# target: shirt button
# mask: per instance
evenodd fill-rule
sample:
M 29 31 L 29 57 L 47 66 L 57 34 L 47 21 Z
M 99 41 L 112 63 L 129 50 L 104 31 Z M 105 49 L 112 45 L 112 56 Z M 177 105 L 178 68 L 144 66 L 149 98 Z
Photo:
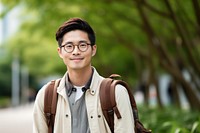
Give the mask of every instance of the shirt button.
M 91 93 L 94 94 L 94 90 L 92 90 Z
M 93 118 L 93 116 L 90 117 Z
M 66 114 L 66 118 L 67 117 L 70 115 Z
M 102 115 L 98 115 L 98 118 L 102 117 L 100 116 Z

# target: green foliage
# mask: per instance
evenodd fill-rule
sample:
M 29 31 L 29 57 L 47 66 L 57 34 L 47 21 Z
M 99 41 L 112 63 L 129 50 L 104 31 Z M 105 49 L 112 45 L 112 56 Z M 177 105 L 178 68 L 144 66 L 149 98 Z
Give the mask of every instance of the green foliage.
M 163 109 L 153 108 L 148 108 L 144 106 L 140 106 L 142 107 L 139 107 L 139 116 L 142 122 L 146 128 L 151 129 L 153 133 L 198 133 L 200 130 L 200 113 L 197 111 L 181 110 L 174 107 L 168 107 Z
M 7 97 L 3 96 L 5 97 L 0 97 L 0 108 L 10 107 L 9 106 L 11 105 L 11 101 L 9 97 Z
M 159 75 L 160 72 L 167 71 L 166 68 L 162 68 L 161 61 L 165 61 L 164 64 L 169 64 L 165 58 L 160 58 L 159 52 L 158 48 L 160 44 L 152 45 L 152 43 L 158 41 L 155 39 L 159 38 L 169 58 L 174 62 L 177 57 L 181 57 L 187 67 L 195 73 L 195 69 L 191 65 L 191 61 L 188 57 L 187 47 L 183 46 L 183 39 L 177 29 L 177 24 L 173 21 L 172 16 L 169 12 L 165 3 L 167 0 L 161 0 L 141 1 L 141 8 L 145 13 L 143 17 L 138 10 L 137 0 L 119 1 L 112 1 L 96 0 L 95 2 L 90 0 L 67 0 L 63 1 L 51 0 L 26 0 L 28 1 L 19 0 L 15 1 L 11 0 L 2 0 L 2 4 L 6 7 L 1 14 L 1 17 L 4 18 L 6 13 L 13 8 L 17 6 L 21 6 L 21 13 L 19 18 L 23 22 L 18 32 L 11 38 L 7 41 L 5 45 L 8 52 L 5 60 L 10 59 L 5 63 L 0 62 L 0 70 L 6 72 L 4 79 L 0 77 L 0 87 L 4 86 L 4 83 L 8 84 L 5 90 L 10 90 L 9 86 L 11 71 L 10 66 L 13 55 L 19 55 L 21 66 L 27 66 L 29 70 L 30 76 L 34 83 L 44 77 L 54 74 L 63 74 L 67 69 L 57 54 L 57 43 L 55 40 L 55 33 L 58 28 L 63 22 L 72 17 L 80 17 L 87 20 L 95 30 L 97 38 L 97 42 L 96 43 L 98 48 L 97 55 L 94 57 L 93 64 L 103 76 L 107 76 L 113 73 L 118 73 L 133 86 L 142 79 L 143 73 L 146 69 L 150 70 L 154 70 L 154 76 Z M 182 30 L 185 30 L 185 38 L 191 42 L 192 53 L 199 65 L 200 58 L 198 54 L 200 50 L 198 28 L 192 3 L 192 1 L 187 1 L 181 2 L 177 0 L 173 1 L 168 1 L 172 8 L 180 25 Z M 149 35 L 147 26 L 141 18 L 146 16 L 154 32 Z M 193 75 L 194 77 L 198 77 L 200 75 Z M 173 68 L 169 65 L 168 68 Z
M 129 10 L 130 13 L 135 13 L 136 11 L 131 5 L 118 3 L 119 2 L 109 3 L 99 2 L 92 3 L 92 8 L 90 2 L 85 2 L 81 1 L 68 2 L 67 1 L 63 2 L 52 1 L 52 3 L 45 1 L 29 1 L 28 3 L 22 2 L 21 5 L 25 7 L 22 11 L 22 15 L 25 16 L 27 15 L 23 12 L 30 12 L 28 18 L 22 26 L 20 31 L 16 37 L 15 37 L 9 42 L 10 46 L 10 53 L 16 52 L 19 54 L 22 64 L 27 65 L 29 69 L 31 75 L 34 75 L 38 77 L 46 76 L 46 75 L 54 73 L 62 73 L 55 70 L 64 70 L 63 63 L 59 59 L 57 55 L 56 48 L 55 33 L 59 25 L 64 21 L 70 17 L 77 16 L 87 19 L 96 31 L 97 35 L 97 42 L 98 48 L 101 53 L 97 55 L 98 61 L 94 62 L 94 66 L 99 67 L 99 64 L 104 64 L 105 66 L 109 66 L 111 59 L 116 66 L 119 66 L 114 69 L 108 69 L 109 73 L 116 72 L 122 73 L 131 67 L 130 72 L 134 75 L 133 61 L 131 61 L 131 58 L 126 51 L 118 40 L 118 34 L 112 29 L 119 31 L 132 27 L 131 23 L 117 17 L 125 10 Z M 129 39 L 135 33 L 130 30 L 128 32 L 122 33 Z M 110 49 L 109 56 L 106 51 Z M 105 28 L 99 28 L 98 25 L 100 25 Z M 59 63 L 51 63 L 55 61 L 55 59 Z M 130 19 L 126 13 L 127 20 Z M 39 67 L 38 64 L 42 64 L 42 67 Z M 5 6 L 10 4 L 5 2 Z M 102 15 L 105 19 L 100 19 Z M 104 75 L 108 72 L 101 73 Z M 67 12 L 63 11 L 67 8 Z M 119 14 L 114 13 L 118 12 Z M 127 56 L 120 56 L 125 55 Z

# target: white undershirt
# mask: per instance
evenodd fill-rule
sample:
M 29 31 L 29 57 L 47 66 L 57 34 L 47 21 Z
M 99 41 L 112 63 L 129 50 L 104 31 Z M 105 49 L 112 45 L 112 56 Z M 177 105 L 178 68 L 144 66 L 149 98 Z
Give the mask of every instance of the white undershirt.
M 74 86 L 76 89 L 76 93 L 75 102 L 79 99 L 80 99 L 84 92 L 83 93 L 82 89 L 84 86 L 79 87 L 81 86 Z

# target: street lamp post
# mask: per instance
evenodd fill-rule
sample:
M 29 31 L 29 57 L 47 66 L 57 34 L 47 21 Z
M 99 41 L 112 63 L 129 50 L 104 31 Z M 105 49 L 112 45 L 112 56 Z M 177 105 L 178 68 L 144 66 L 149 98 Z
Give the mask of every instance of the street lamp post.
M 20 82 L 19 84 L 20 80 L 20 65 L 18 56 L 14 56 L 14 58 L 12 62 L 12 105 L 15 106 L 19 105 L 20 101 Z

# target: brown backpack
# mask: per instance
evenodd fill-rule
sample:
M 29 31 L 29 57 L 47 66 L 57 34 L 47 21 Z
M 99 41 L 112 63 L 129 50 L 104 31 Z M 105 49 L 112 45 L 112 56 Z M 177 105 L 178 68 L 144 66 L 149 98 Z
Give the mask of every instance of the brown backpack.
M 114 112 L 119 120 L 121 117 L 120 113 L 116 105 L 115 96 L 115 87 L 118 83 L 126 88 L 129 95 L 130 100 L 133 112 L 134 119 L 135 123 L 135 133 L 151 133 L 151 130 L 149 130 L 145 129 L 143 125 L 139 120 L 138 116 L 138 112 L 134 98 L 129 88 L 127 83 L 121 80 L 119 80 L 113 79 L 119 77 L 119 75 L 114 74 L 109 77 L 110 78 L 105 78 L 102 82 L 100 86 L 100 100 L 103 113 L 106 120 L 110 128 L 112 133 L 114 133 Z M 47 87 L 45 91 L 44 106 L 44 111 L 47 122 L 48 128 L 48 133 L 53 133 L 54 123 L 56 111 L 57 101 L 57 86 L 59 85 L 60 79 L 57 80 L 50 81 L 52 82 L 47 86 Z
M 135 132 L 136 133 L 151 133 L 151 130 L 148 130 L 144 128 L 143 124 L 139 121 L 138 112 L 138 111 L 134 97 L 127 83 L 121 80 L 116 80 L 116 78 L 120 77 L 120 76 L 116 74 L 112 74 L 109 78 L 105 78 L 102 82 L 100 88 L 100 95 L 101 107 L 105 118 L 110 128 L 112 133 L 114 133 L 114 112 L 119 120 L 120 119 L 122 118 L 120 113 L 116 105 L 115 94 L 115 89 L 117 84 L 119 84 L 125 87 L 128 93 L 132 109 L 134 118 Z
M 58 80 L 52 80 L 48 85 L 45 91 L 44 102 L 44 111 L 46 119 L 46 121 L 48 128 L 48 133 L 53 133 L 54 124 L 56 111 L 57 103 L 57 96 L 58 96 L 57 92 L 57 88 L 60 82 L 60 79 L 56 79 Z

